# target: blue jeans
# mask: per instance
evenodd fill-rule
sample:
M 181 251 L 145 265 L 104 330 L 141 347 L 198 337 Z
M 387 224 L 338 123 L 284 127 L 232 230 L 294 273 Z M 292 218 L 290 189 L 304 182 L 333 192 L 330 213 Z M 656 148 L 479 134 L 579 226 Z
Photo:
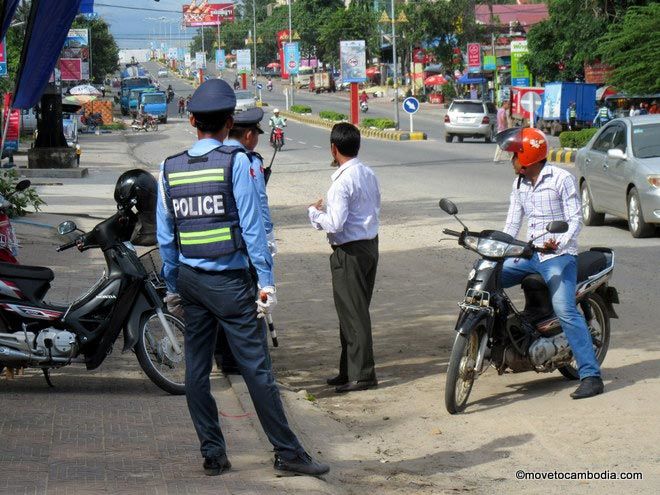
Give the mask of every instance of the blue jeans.
M 532 259 L 505 259 L 502 275 L 502 284 L 505 288 L 519 285 L 525 276 L 532 273 L 540 274 L 548 286 L 554 311 L 559 320 L 577 362 L 580 379 L 592 376 L 600 376 L 600 366 L 596 358 L 590 333 L 583 315 L 578 311 L 575 300 L 577 277 L 577 264 L 576 257 L 571 255 L 562 255 L 541 262 L 535 253 Z

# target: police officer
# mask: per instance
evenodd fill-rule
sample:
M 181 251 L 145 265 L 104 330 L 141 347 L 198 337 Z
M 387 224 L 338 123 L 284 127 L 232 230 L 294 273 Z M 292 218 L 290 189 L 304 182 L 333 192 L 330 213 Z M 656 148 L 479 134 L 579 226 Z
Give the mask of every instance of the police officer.
M 259 194 L 261 213 L 268 241 L 268 246 L 272 256 L 276 255 L 277 250 L 264 179 L 263 158 L 255 150 L 258 143 L 259 135 L 264 133 L 260 125 L 265 112 L 260 108 L 253 108 L 235 114 L 233 127 L 229 132 L 228 139 L 224 141 L 225 146 L 242 147 L 250 159 L 254 182 Z M 220 324 L 216 346 L 215 359 L 219 369 L 225 374 L 238 374 L 239 370 L 227 340 L 226 334 Z
M 186 318 L 185 346 L 187 403 L 201 446 L 205 475 L 217 475 L 232 467 L 226 455 L 226 444 L 219 425 L 217 406 L 210 392 L 210 376 L 218 322 L 222 324 L 232 350 L 250 393 L 260 422 L 275 451 L 275 469 L 301 474 L 318 475 L 328 472 L 329 467 L 314 460 L 308 455 L 288 425 L 266 352 L 266 335 L 256 317 L 268 314 L 276 302 L 272 265 L 249 158 L 240 148 L 222 145 L 232 125 L 236 98 L 230 86 L 221 79 L 211 79 L 198 86 L 189 104 L 190 124 L 197 129 L 198 141 L 188 150 L 166 159 L 161 168 L 157 211 L 158 237 L 169 298 L 168 308 L 175 311 L 179 294 Z M 249 260 L 256 270 L 260 289 L 258 293 L 248 270 Z

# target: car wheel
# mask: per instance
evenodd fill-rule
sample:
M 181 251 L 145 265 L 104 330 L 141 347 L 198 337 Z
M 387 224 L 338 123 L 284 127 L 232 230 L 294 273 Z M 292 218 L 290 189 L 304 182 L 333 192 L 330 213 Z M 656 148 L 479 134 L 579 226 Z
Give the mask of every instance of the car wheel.
M 604 213 L 598 213 L 593 208 L 593 203 L 587 185 L 586 181 L 583 181 L 580 187 L 581 199 L 581 206 L 584 224 L 588 226 L 598 226 L 604 224 Z
M 464 138 L 462 137 L 464 136 L 457 136 L 458 142 L 461 143 L 462 143 Z
M 491 143 L 493 139 L 494 131 L 493 133 L 493 128 L 490 128 L 489 132 L 485 137 L 485 142 L 487 143 Z
M 644 219 L 638 192 L 635 187 L 628 193 L 628 217 L 629 229 L 633 237 L 638 238 L 649 237 L 655 232 L 655 225 L 644 222 Z
M 453 135 L 451 134 L 446 134 L 445 137 L 445 142 L 449 143 L 453 142 Z

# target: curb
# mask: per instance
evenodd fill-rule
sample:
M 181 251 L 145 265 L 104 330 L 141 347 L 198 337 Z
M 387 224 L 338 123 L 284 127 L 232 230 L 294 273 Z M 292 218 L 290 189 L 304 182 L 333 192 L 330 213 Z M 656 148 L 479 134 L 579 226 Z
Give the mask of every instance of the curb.
M 369 128 L 359 127 L 360 132 L 363 137 L 368 137 L 393 141 L 419 141 L 428 139 L 426 133 L 422 132 L 408 132 L 393 130 L 382 130 Z M 283 110 L 279 112 L 288 119 L 311 125 L 323 127 L 330 129 L 338 122 L 325 120 L 311 114 L 299 114 Z
M 567 164 L 575 162 L 576 156 L 578 150 L 575 148 L 558 148 L 549 150 L 548 155 L 548 160 L 552 162 L 563 163 Z

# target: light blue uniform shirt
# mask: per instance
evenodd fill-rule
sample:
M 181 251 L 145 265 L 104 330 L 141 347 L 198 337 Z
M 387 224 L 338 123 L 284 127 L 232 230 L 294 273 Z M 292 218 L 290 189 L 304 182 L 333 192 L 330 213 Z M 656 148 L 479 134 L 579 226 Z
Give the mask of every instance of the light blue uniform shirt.
M 256 187 L 256 181 L 250 172 L 251 164 L 247 155 L 240 153 L 235 156 L 232 177 L 233 192 L 236 202 L 243 239 L 247 248 L 247 254 L 243 251 L 239 251 L 212 259 L 186 258 L 179 252 L 174 219 L 171 212 L 171 197 L 163 179 L 163 164 L 161 164 L 161 177 L 159 181 L 159 195 L 157 207 L 157 236 L 163 264 L 163 274 L 169 292 L 177 293 L 177 280 L 179 265 L 183 264 L 207 271 L 219 271 L 249 268 L 248 255 L 256 270 L 260 287 L 274 286 L 273 261 L 268 246 L 260 207 L 259 194 Z M 222 144 L 218 140 L 212 139 L 200 139 L 188 150 L 189 156 L 201 156 Z
M 263 163 L 258 157 L 254 156 L 252 158 L 252 170 L 256 179 L 255 183 L 259 196 L 262 217 L 266 233 L 269 234 L 273 231 L 273 225 L 269 208 L 264 175 L 263 170 Z M 234 139 L 227 139 L 222 143 L 228 146 L 237 146 L 245 148 L 242 143 Z

